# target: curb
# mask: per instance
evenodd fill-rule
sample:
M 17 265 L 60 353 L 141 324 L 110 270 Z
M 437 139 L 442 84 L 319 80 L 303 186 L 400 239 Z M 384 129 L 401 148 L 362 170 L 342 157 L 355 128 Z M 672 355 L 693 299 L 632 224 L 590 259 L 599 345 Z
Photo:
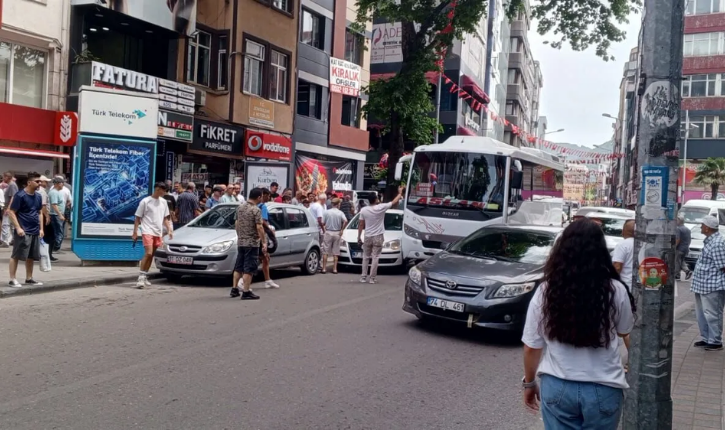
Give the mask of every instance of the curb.
M 138 277 L 138 273 L 132 274 L 102 278 L 89 278 L 71 279 L 59 281 L 52 281 L 39 286 L 31 286 L 14 289 L 8 288 L 0 289 L 0 299 L 21 296 L 31 295 L 57 291 L 69 290 L 74 289 L 120 284 L 135 281 Z M 158 279 L 164 277 L 159 273 L 148 274 L 148 279 Z

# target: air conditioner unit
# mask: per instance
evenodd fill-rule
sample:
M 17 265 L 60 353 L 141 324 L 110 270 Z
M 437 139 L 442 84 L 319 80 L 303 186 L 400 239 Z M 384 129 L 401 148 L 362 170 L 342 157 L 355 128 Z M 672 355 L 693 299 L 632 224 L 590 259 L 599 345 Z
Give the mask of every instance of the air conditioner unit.
M 205 106 L 206 100 L 206 95 L 207 95 L 205 91 L 199 89 L 195 89 L 195 105 L 198 106 Z

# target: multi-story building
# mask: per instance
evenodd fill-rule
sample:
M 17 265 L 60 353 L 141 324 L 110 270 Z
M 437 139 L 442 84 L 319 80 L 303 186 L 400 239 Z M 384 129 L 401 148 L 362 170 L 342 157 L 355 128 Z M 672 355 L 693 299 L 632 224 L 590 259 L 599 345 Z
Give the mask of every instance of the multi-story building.
M 524 135 L 536 133 L 539 112 L 539 104 L 540 92 L 543 85 L 543 76 L 538 62 L 533 60 L 527 34 L 530 28 L 530 9 L 527 1 L 524 7 L 510 23 L 510 48 L 508 58 L 506 115 L 506 119 L 509 123 L 505 128 L 503 141 L 514 146 L 533 146 Z M 523 133 L 514 133 L 514 126 Z
M 484 91 L 489 95 L 490 101 L 488 108 L 490 112 L 498 117 L 504 116 L 504 112 L 506 107 L 509 51 L 511 47 L 510 40 L 510 22 L 504 11 L 502 0 L 489 1 L 488 22 L 488 37 L 486 71 Z M 502 141 L 504 137 L 504 125 L 497 121 L 493 121 L 484 114 L 484 135 Z
M 634 121 L 636 101 L 636 81 L 638 66 L 638 48 L 632 48 L 628 60 L 624 65 L 623 76 L 620 84 L 618 113 L 614 125 L 614 139 L 613 153 L 624 153 L 626 157 L 614 159 L 612 163 L 610 199 L 627 205 L 634 204 L 633 199 L 636 203 L 632 173 L 632 168 L 636 162 L 636 156 L 633 152 L 635 139 Z
M 67 66 L 70 0 L 5 0 L 0 3 L 0 171 L 12 171 L 22 187 L 27 172 L 34 171 L 48 176 L 65 170 L 63 161 L 69 159 L 69 147 L 74 145 L 78 119 L 74 113 L 60 112 L 65 106 Z M 61 131 L 61 124 L 71 127 Z

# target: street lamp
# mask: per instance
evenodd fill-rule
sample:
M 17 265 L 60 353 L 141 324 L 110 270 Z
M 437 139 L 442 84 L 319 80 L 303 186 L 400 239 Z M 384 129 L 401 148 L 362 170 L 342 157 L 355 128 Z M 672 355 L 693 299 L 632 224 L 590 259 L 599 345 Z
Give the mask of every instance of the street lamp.
M 554 130 L 556 131 L 546 132 L 544 134 L 545 137 L 546 135 L 560 132 L 562 132 L 566 129 L 561 128 L 563 129 Z

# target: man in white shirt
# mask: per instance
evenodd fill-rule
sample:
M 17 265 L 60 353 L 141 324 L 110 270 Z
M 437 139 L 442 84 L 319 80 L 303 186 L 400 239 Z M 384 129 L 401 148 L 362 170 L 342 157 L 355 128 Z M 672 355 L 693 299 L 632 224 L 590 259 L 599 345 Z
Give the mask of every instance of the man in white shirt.
M 317 200 L 315 202 L 311 203 L 309 209 L 317 222 L 319 233 L 319 242 L 322 246 L 324 239 L 324 215 L 327 210 L 326 205 L 327 197 L 325 193 L 320 193 Z M 326 265 L 326 261 L 322 260 L 322 255 L 321 257 L 319 270 L 321 271 L 325 268 L 322 264 Z
M 163 197 L 167 191 L 166 183 L 160 182 L 155 185 L 153 194 L 143 199 L 140 203 L 135 214 L 134 228 L 132 238 L 135 244 L 138 238 L 138 230 L 140 225 L 142 234 L 142 241 L 145 252 L 140 264 L 140 271 L 136 287 L 140 289 L 151 286 L 147 276 L 155 252 L 162 244 L 163 230 L 165 226 L 169 239 L 173 239 L 173 231 L 172 224 L 170 220 L 170 213 L 167 201 Z
M 347 224 L 347 219 L 344 213 L 340 209 L 340 199 L 332 199 L 332 208 L 326 211 L 323 217 L 324 228 L 325 230 L 322 251 L 323 261 L 326 262 L 329 255 L 333 255 L 333 274 L 337 274 L 337 267 L 340 250 L 341 234 Z M 326 273 L 326 267 L 322 267 L 322 273 Z
M 397 204 L 402 197 L 404 187 L 399 187 L 399 193 L 390 203 L 380 203 L 377 193 L 370 197 L 370 206 L 363 207 L 360 211 L 358 230 L 358 243 L 363 245 L 363 256 L 362 275 L 359 282 L 373 284 L 377 283 L 376 277 L 378 266 L 379 258 L 384 242 L 384 223 L 386 211 Z M 371 269 L 368 278 L 368 265 L 372 257 Z M 365 234 L 364 243 L 362 239 L 362 233 L 364 229 Z
M 635 220 L 627 220 L 623 226 L 622 235 L 624 240 L 616 245 L 612 255 L 613 265 L 620 275 L 620 278 L 631 293 L 632 288 L 633 272 L 634 233 L 635 224 Z M 626 347 L 627 352 L 630 348 L 630 338 L 628 334 L 627 336 L 622 337 L 622 341 Z M 628 369 L 628 357 L 624 359 L 625 363 L 625 369 Z

